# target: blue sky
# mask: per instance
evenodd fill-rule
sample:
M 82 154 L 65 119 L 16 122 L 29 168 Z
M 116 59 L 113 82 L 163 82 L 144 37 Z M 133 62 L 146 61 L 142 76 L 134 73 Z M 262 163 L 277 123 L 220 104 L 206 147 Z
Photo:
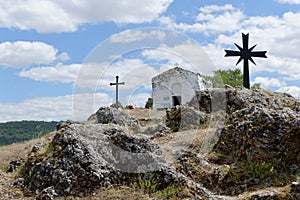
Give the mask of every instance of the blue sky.
M 212 0 L 117 0 L 113 1 L 93 0 L 74 0 L 70 1 L 48 0 L 13 0 L 0 2 L 0 121 L 25 120 L 60 120 L 73 119 L 84 120 L 101 105 L 110 105 L 114 100 L 114 88 L 109 86 L 109 82 L 115 81 L 115 76 L 119 75 L 125 86 L 120 86 L 120 98 L 123 104 L 133 104 L 142 107 L 151 93 L 151 78 L 178 63 L 181 67 L 204 74 L 210 74 L 213 70 L 242 68 L 242 64 L 235 66 L 238 58 L 224 58 L 224 49 L 235 49 L 234 43 L 241 45 L 241 32 L 250 34 L 250 46 L 257 44 L 256 50 L 267 50 L 268 59 L 255 58 L 256 65 L 250 64 L 251 83 L 261 83 L 262 88 L 289 93 L 300 99 L 300 23 L 300 0 L 242 0 L 238 1 Z

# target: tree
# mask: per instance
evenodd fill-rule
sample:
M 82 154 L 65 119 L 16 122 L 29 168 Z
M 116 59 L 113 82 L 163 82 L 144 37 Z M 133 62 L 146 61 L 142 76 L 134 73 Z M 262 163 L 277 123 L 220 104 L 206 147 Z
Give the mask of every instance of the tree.
M 222 87 L 226 84 L 234 87 L 237 86 L 243 86 L 243 76 L 239 68 L 234 70 L 228 69 L 230 70 L 218 70 L 214 71 L 214 74 L 215 75 L 206 77 L 209 81 L 210 80 L 215 88 Z
M 208 80 L 212 82 L 214 88 L 220 88 L 224 86 L 226 84 L 234 87 L 237 86 L 243 86 L 243 74 L 242 74 L 240 69 L 236 69 L 234 70 L 228 69 L 230 70 L 218 70 L 214 71 L 214 75 L 205 77 Z M 251 89 L 261 89 L 261 85 L 260 83 L 256 83 L 251 86 Z
M 255 90 L 256 89 L 261 89 L 261 83 L 254 83 L 251 87 L 251 89 Z

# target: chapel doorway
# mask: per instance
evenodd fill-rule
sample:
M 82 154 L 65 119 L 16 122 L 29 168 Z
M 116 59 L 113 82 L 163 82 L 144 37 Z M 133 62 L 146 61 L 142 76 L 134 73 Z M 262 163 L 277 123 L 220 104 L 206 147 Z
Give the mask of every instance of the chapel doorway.
M 182 101 L 182 88 L 180 83 L 176 83 L 172 85 L 172 106 L 174 107 L 178 105 L 181 105 Z
M 181 96 L 172 96 L 173 105 L 174 107 L 178 105 L 181 105 L 182 99 L 181 101 Z

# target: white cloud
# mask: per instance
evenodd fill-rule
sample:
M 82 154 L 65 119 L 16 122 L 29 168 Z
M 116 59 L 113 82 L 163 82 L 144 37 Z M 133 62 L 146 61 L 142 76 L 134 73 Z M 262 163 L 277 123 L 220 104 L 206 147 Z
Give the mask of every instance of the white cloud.
M 126 97 L 127 105 L 134 105 L 135 107 L 139 107 L 144 108 L 147 101 L 150 96 L 151 98 L 151 94 L 147 93 L 140 93 L 142 94 L 131 95 Z
M 56 60 L 61 58 L 65 59 L 69 56 L 64 52 L 57 56 L 58 50 L 52 46 L 42 42 L 36 42 L 18 41 L 15 42 L 8 42 L 0 43 L 0 65 L 12 67 L 20 67 L 29 66 L 35 64 L 48 64 Z
M 113 90 L 115 89 L 108 84 L 115 81 L 115 77 L 117 74 L 120 78 L 120 82 L 124 81 L 127 83 L 121 88 L 126 89 L 133 89 L 151 83 L 151 78 L 159 73 L 159 69 L 146 64 L 140 59 L 123 59 L 111 64 L 106 62 L 100 63 L 91 63 L 77 64 L 65 65 L 59 64 L 55 66 L 43 67 L 37 67 L 26 70 L 22 70 L 19 74 L 20 77 L 26 77 L 38 81 L 46 82 L 65 83 L 74 83 L 76 88 L 84 88 L 92 90 L 98 89 L 101 90 Z
M 223 6 L 213 5 L 208 5 L 200 8 L 199 11 L 201 11 L 201 13 L 208 13 L 206 14 L 211 13 L 225 11 L 232 11 L 236 10 L 231 4 L 227 4 Z
M 73 83 L 76 79 L 78 73 L 81 67 L 81 64 L 77 64 L 67 65 L 58 64 L 57 66 L 45 67 L 38 67 L 32 68 L 28 70 L 22 70 L 19 74 L 20 77 L 25 77 L 38 81 L 46 82 L 67 83 Z
M 44 97 L 29 99 L 19 103 L 0 104 L 0 121 L 3 122 L 9 121 L 30 120 L 58 121 L 63 120 L 74 120 L 74 116 L 73 113 L 81 114 L 76 116 L 75 120 L 86 120 L 88 116 L 94 112 L 101 106 L 108 106 L 111 102 L 111 98 L 107 94 L 99 93 L 94 94 L 76 94 L 75 97 L 72 95 L 61 96 L 55 97 Z M 73 99 L 78 99 L 82 101 L 77 101 L 76 107 L 73 107 Z M 93 110 L 91 107 L 91 102 L 95 102 L 95 105 L 92 105 Z
M 69 55 L 65 52 L 64 52 L 60 54 L 59 54 L 57 58 L 58 58 L 58 60 L 62 61 L 66 61 L 70 60 L 70 59 Z
M 276 0 L 280 3 L 284 3 L 293 4 L 300 4 L 300 0 Z
M 280 81 L 280 80 L 276 78 L 264 77 L 257 77 L 254 79 L 254 83 L 260 83 L 262 88 L 266 89 L 270 89 L 271 87 L 275 87 L 279 88 L 284 86 L 287 84 L 283 81 Z
M 111 90 L 115 90 L 115 88 L 108 85 L 110 82 L 114 82 L 117 75 L 120 77 L 119 82 L 125 82 L 125 85 L 122 85 L 122 90 L 134 90 L 142 86 L 146 86 L 151 84 L 151 79 L 160 72 L 156 65 L 152 66 L 149 64 L 144 63 L 143 59 L 130 59 L 126 58 L 107 66 L 101 73 L 96 73 L 101 75 L 96 78 L 92 78 L 92 74 L 95 74 L 95 70 L 93 73 L 93 69 L 85 68 L 85 75 L 91 74 L 91 76 L 86 76 L 80 72 L 79 75 L 83 77 L 82 81 L 77 80 L 78 85 L 81 87 L 92 87 L 96 86 L 98 90 L 100 89 Z
M 239 58 L 224 58 L 225 53 L 223 49 L 236 49 L 234 42 L 242 46 L 241 33 L 250 33 L 249 44 L 250 47 L 256 44 L 258 44 L 254 51 L 261 51 L 266 50 L 268 59 L 254 58 L 257 66 L 250 64 L 250 72 L 254 75 L 259 72 L 269 72 L 273 74 L 278 74 L 286 80 L 299 80 L 300 74 L 300 59 L 299 55 L 300 37 L 300 25 L 298 21 L 300 14 L 299 12 L 287 12 L 279 16 L 247 16 L 238 9 L 229 4 L 222 6 L 210 5 L 199 8 L 199 12 L 193 22 L 188 24 L 184 22 L 174 22 L 177 20 L 167 16 L 160 17 L 160 22 L 165 26 L 179 30 L 189 32 L 200 32 L 205 34 L 210 33 L 210 37 L 212 33 L 219 33 L 214 42 L 201 46 L 208 54 L 216 64 L 217 68 L 226 69 L 233 67 Z M 241 63 L 238 67 L 243 67 Z
M 178 63 L 180 67 L 182 67 L 195 72 L 202 74 L 209 74 L 216 69 L 209 56 L 208 55 L 200 45 L 187 41 L 188 42 L 178 45 L 173 46 L 175 47 L 170 47 L 166 45 L 161 45 L 159 48 L 155 49 L 148 50 L 144 50 L 142 54 L 145 58 L 159 60 L 168 60 L 169 64 L 170 65 L 174 66 L 175 63 Z
M 282 87 L 277 90 L 277 92 L 287 93 L 293 96 L 294 98 L 299 99 L 300 99 L 300 88 L 296 86 L 285 86 L 287 87 Z
M 80 0 L 72 1 L 50 0 L 29 0 L 25 1 L 0 1 L 0 27 L 11 28 L 18 28 L 24 30 L 34 29 L 40 32 L 46 33 L 51 32 L 69 32 L 76 31 L 79 26 L 86 23 L 113 22 L 118 24 L 137 23 L 150 22 L 159 17 L 159 15 L 166 11 L 166 10 L 173 0 L 158 0 L 154 1 L 148 0 L 124 0 L 116 1 L 94 0 Z
M 125 85 L 121 87 L 124 89 L 132 89 L 138 87 L 146 81 L 150 80 L 150 76 L 156 71 L 152 67 L 147 65 L 143 63 L 143 60 L 139 59 L 128 59 L 124 58 L 113 63 L 105 63 L 107 62 L 99 63 L 87 63 L 83 64 L 76 78 L 75 85 L 76 88 L 86 89 L 111 90 L 115 89 L 109 85 L 110 82 L 114 82 L 117 75 L 120 77 L 119 82 L 125 82 Z
M 223 6 L 212 5 L 206 6 L 199 8 L 199 14 L 195 17 L 195 22 L 190 24 L 188 23 L 177 22 L 169 17 L 164 16 L 159 19 L 160 23 L 165 26 L 178 30 L 186 32 L 201 32 L 205 34 L 227 33 L 231 33 L 241 28 L 241 21 L 245 18 L 242 12 L 231 5 L 227 4 Z
M 144 30 L 127 30 L 123 32 L 113 35 L 110 37 L 110 41 L 113 43 L 128 43 L 142 40 L 151 38 L 156 39 L 161 41 L 164 40 L 165 36 L 165 34 L 163 31 L 157 30 L 148 31 L 147 29 L 142 29 Z
M 277 16 L 263 16 L 265 17 L 259 16 L 252 16 L 248 18 L 246 18 L 243 22 L 243 27 L 256 27 L 266 29 L 273 28 L 277 28 L 283 25 L 284 25 L 284 21 Z
M 204 48 L 212 59 L 216 62 L 217 67 L 222 69 L 231 68 L 234 66 L 238 59 L 238 57 L 224 58 L 225 53 L 223 49 L 229 49 L 238 50 L 233 44 L 236 43 L 242 46 L 242 41 L 241 32 L 246 33 L 250 33 L 249 40 L 249 47 L 258 44 L 253 51 L 261 51 L 266 50 L 268 58 L 267 59 L 257 58 L 253 58 L 257 65 L 250 64 L 250 71 L 253 77 L 257 72 L 266 72 L 279 75 L 287 81 L 290 80 L 299 80 L 300 74 L 300 60 L 299 53 L 300 40 L 299 36 L 300 32 L 300 24 L 296 21 L 300 18 L 300 13 L 287 12 L 280 16 L 267 16 L 263 17 L 259 16 L 246 17 L 241 22 L 241 30 L 239 30 L 229 34 L 222 33 L 215 39 L 214 43 L 207 44 Z M 240 63 L 238 67 L 242 67 L 242 63 Z

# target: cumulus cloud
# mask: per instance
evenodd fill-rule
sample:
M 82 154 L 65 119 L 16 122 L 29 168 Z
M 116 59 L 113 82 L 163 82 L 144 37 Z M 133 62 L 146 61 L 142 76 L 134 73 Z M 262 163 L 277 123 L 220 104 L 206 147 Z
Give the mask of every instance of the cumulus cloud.
M 127 96 L 126 99 L 128 105 L 135 105 L 133 106 L 144 108 L 147 101 L 150 96 L 151 98 L 151 94 L 147 93 L 140 93 L 142 94 L 138 94 Z
M 20 77 L 24 77 L 32 79 L 38 81 L 46 82 L 65 83 L 73 83 L 76 79 L 78 73 L 81 67 L 81 64 L 76 64 L 66 65 L 58 64 L 57 66 L 39 67 L 32 68 L 27 70 L 22 70 L 19 74 Z
M 64 52 L 62 54 L 58 54 L 58 50 L 54 47 L 45 43 L 40 42 L 15 41 L 17 42 L 6 42 L 0 43 L 0 65 L 12 67 L 21 67 L 28 66 L 36 64 L 48 64 L 56 60 L 66 59 L 68 58 L 68 54 Z
M 156 19 L 166 10 L 173 0 L 158 0 L 154 1 L 148 0 L 124 0 L 116 1 L 94 0 L 69 1 L 51 0 L 29 0 L 25 1 L 1 1 L 0 6 L 0 27 L 11 28 L 18 28 L 22 30 L 27 30 L 34 29 L 41 33 L 58 32 L 72 32 L 77 30 L 80 25 L 87 23 L 112 22 L 119 24 L 136 23 L 150 22 Z
M 286 93 L 291 95 L 297 99 L 300 99 L 300 88 L 296 86 L 285 86 L 287 87 L 282 87 L 277 90 L 277 92 L 279 92 Z
M 300 13 L 291 12 L 287 12 L 279 16 L 247 16 L 243 14 L 243 18 L 240 18 L 239 28 L 235 29 L 231 32 L 227 32 L 224 24 L 218 24 L 218 27 L 213 30 L 219 30 L 214 41 L 210 43 L 202 45 L 203 48 L 216 64 L 217 68 L 226 69 L 234 67 L 235 63 L 237 62 L 237 58 L 224 58 L 225 53 L 223 49 L 236 49 L 234 42 L 242 46 L 241 32 L 246 33 L 250 33 L 249 44 L 250 47 L 256 44 L 258 44 L 254 50 L 257 51 L 267 50 L 268 59 L 254 58 L 257 66 L 250 64 L 250 72 L 254 78 L 257 73 L 266 72 L 281 76 L 285 81 L 299 80 L 300 74 L 300 61 L 299 54 L 300 38 L 298 37 L 300 33 L 300 26 L 297 20 L 300 16 Z M 214 5 L 210 5 L 199 9 L 200 12 L 198 20 L 203 20 L 216 19 L 220 16 L 224 15 L 224 12 L 241 11 L 231 5 L 218 6 Z M 235 24 L 235 19 L 232 23 L 230 18 L 227 22 Z M 194 24 L 200 23 L 195 20 Z M 238 67 L 242 67 L 241 63 Z
M 205 34 L 227 33 L 231 33 L 241 28 L 241 22 L 244 18 L 244 14 L 239 10 L 235 8 L 229 4 L 223 5 L 225 6 L 210 5 L 199 8 L 199 13 L 196 17 L 194 23 L 190 23 L 176 22 L 176 19 L 173 19 L 167 16 L 162 16 L 159 20 L 161 24 L 170 28 L 187 32 L 201 32 Z
M 110 91 L 116 89 L 108 84 L 115 81 L 115 75 L 120 77 L 119 82 L 125 82 L 125 85 L 121 87 L 124 90 L 132 90 L 150 82 L 151 82 L 151 78 L 159 72 L 159 70 L 152 66 L 147 64 L 141 59 L 133 59 L 125 58 L 112 63 L 92 63 L 94 64 L 88 63 L 84 64 L 77 76 L 75 84 L 76 88 L 82 88 L 102 90 L 106 90 Z
M 196 44 L 189 41 L 184 42 L 186 43 L 176 45 L 172 47 L 165 45 L 161 45 L 158 49 L 144 50 L 142 54 L 145 58 L 149 59 L 162 60 L 167 60 L 169 65 L 173 66 L 177 63 L 181 67 L 202 74 L 209 74 L 216 69 L 210 58 L 201 46 Z
M 139 59 L 125 59 L 110 63 L 93 63 L 75 64 L 67 65 L 59 64 L 55 66 L 37 67 L 29 69 L 25 69 L 19 72 L 19 76 L 29 78 L 38 81 L 44 82 L 67 83 L 73 83 L 76 88 L 84 88 L 93 90 L 98 89 L 110 90 L 114 90 L 114 88 L 109 86 L 109 83 L 115 81 L 115 77 L 116 75 L 120 76 L 120 81 L 124 81 L 127 83 L 123 86 L 123 89 L 132 89 L 151 83 L 151 78 L 159 73 L 161 70 L 151 66 L 152 65 L 145 64 L 143 60 Z
M 284 3 L 293 4 L 300 4 L 300 0 L 276 0 L 280 3 Z
M 300 12 L 288 12 L 284 13 L 280 16 L 247 16 L 239 9 L 229 4 L 221 6 L 217 5 L 209 5 L 200 7 L 193 22 L 189 23 L 183 22 L 176 22 L 176 19 L 168 16 L 164 16 L 160 18 L 160 22 L 164 25 L 168 27 L 187 32 L 197 32 L 205 34 L 209 33 L 211 37 L 215 33 L 216 39 L 212 42 L 201 46 L 212 59 L 218 68 L 226 69 L 231 68 L 235 65 L 237 58 L 224 58 L 224 49 L 236 49 L 234 43 L 242 45 L 241 36 L 241 32 L 246 33 L 250 33 L 249 45 L 252 46 L 258 44 L 255 51 L 266 50 L 268 58 L 266 59 L 254 58 L 258 66 L 250 65 L 250 72 L 254 75 L 260 72 L 268 72 L 281 75 L 286 80 L 299 80 L 300 72 L 300 60 L 299 55 L 300 37 L 300 27 L 298 20 L 300 16 Z
M 72 120 L 86 120 L 88 116 L 94 112 L 101 106 L 108 106 L 111 102 L 111 98 L 107 94 L 101 93 L 96 93 L 94 94 L 79 94 L 62 96 L 54 97 L 43 97 L 31 99 L 26 100 L 18 103 L 0 104 L 0 114 L 1 112 L 0 121 L 3 122 L 9 121 L 28 120 L 40 120 L 49 121 Z M 73 102 L 74 96 L 82 101 L 77 102 L 77 106 L 73 108 Z M 95 102 L 95 105 L 93 106 L 94 110 L 90 110 L 90 102 Z M 80 113 L 80 115 L 74 116 L 74 113 Z
M 128 43 L 142 40 L 147 38 L 147 39 L 151 38 L 159 40 L 163 40 L 165 38 L 165 34 L 163 31 L 157 30 L 149 31 L 146 29 L 142 29 L 144 30 L 127 30 L 121 33 L 112 35 L 109 40 L 113 43 Z
M 283 81 L 280 81 L 280 80 L 276 78 L 264 77 L 257 77 L 254 79 L 254 83 L 260 83 L 262 88 L 267 89 L 271 89 L 269 88 L 275 87 L 279 88 L 284 86 L 287 84 Z

